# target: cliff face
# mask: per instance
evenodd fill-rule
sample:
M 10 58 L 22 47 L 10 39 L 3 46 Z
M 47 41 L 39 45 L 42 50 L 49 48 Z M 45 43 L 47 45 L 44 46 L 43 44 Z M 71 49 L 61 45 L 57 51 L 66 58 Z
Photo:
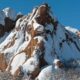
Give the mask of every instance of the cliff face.
M 25 76 L 27 77 L 25 78 L 30 78 L 35 79 L 38 75 L 38 79 L 41 80 L 43 78 L 39 79 L 41 74 L 39 76 L 39 74 L 43 67 L 44 68 L 45 68 L 42 72 L 47 70 L 48 69 L 44 67 L 47 65 L 53 65 L 49 67 L 51 68 L 47 68 L 50 70 L 50 73 L 54 73 L 52 71 L 53 68 L 54 70 L 53 62 L 55 59 L 59 59 L 62 62 L 66 62 L 71 60 L 75 60 L 75 61 L 80 59 L 80 41 L 77 35 L 76 36 L 76 32 L 78 32 L 78 30 L 76 30 L 75 34 L 72 29 L 66 28 L 64 27 L 66 26 L 61 25 L 57 19 L 53 16 L 51 16 L 49 5 L 45 4 L 33 9 L 32 13 L 28 14 L 30 15 L 24 16 L 22 17 L 22 14 L 18 20 L 16 20 L 17 18 L 14 20 L 10 19 L 12 18 L 7 17 L 4 19 L 5 25 L 1 24 L 1 28 L 0 32 L 3 32 L 0 34 L 7 32 L 9 32 L 8 36 L 6 38 L 0 45 L 0 70 L 5 71 L 5 70 L 9 71 L 12 75 L 16 76 L 21 75 L 22 72 L 24 77 Z M 58 65 L 60 65 L 59 62 Z M 15 24 L 16 21 L 16 25 Z M 46 80 L 45 78 L 44 80 Z

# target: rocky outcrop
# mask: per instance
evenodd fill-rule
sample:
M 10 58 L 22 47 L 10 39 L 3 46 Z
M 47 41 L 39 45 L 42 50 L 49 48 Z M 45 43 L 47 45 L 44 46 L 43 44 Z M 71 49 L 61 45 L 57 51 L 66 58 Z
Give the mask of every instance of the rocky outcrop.
M 40 73 L 42 69 L 44 70 L 42 71 L 46 70 L 46 65 L 47 66 L 51 66 L 49 65 L 53 66 L 50 69 L 52 74 L 52 69 L 56 70 L 55 69 L 55 67 L 57 67 L 56 71 L 58 68 L 61 69 L 65 67 L 64 62 L 66 62 L 73 59 L 74 60 L 80 59 L 80 41 L 78 37 L 67 29 L 65 29 L 63 25 L 61 25 L 57 19 L 54 18 L 56 17 L 51 16 L 50 11 L 50 9 L 48 5 L 46 4 L 44 4 L 38 7 L 33 9 L 32 13 L 26 16 L 20 15 L 18 20 L 18 15 L 15 22 L 7 17 L 5 20 L 5 25 L 7 26 L 3 30 L 7 32 L 11 31 L 11 32 L 7 38 L 0 44 L 0 61 L 1 61 L 0 65 L 0 69 L 3 71 L 7 70 L 9 72 L 14 76 L 18 76 L 21 75 L 26 78 L 29 78 L 35 80 L 36 78 Z M 53 63 L 55 60 L 55 59 L 59 60 L 53 65 Z M 15 23 L 16 21 L 16 25 Z

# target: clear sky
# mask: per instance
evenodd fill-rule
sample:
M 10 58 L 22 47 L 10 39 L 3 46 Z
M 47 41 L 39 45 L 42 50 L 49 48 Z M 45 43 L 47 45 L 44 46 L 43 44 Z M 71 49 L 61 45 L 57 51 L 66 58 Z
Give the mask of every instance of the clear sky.
M 17 11 L 18 13 L 19 11 L 23 13 L 23 14 L 27 14 L 27 13 L 32 11 L 32 9 L 38 5 L 42 4 L 43 3 L 48 3 L 51 7 L 53 12 L 58 18 L 61 23 L 66 26 L 70 26 L 75 27 L 79 29 L 80 29 L 80 0 L 0 0 L 0 10 L 6 7 L 10 7 Z

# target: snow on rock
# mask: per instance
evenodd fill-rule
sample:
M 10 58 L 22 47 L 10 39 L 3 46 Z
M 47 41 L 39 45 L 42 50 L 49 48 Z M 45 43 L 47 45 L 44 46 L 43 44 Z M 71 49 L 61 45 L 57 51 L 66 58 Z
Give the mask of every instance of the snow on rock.
M 80 57 L 80 46 L 78 44 L 80 44 L 79 39 L 76 37 L 75 39 L 75 35 L 72 34 L 66 31 L 64 27 L 60 24 L 58 24 L 56 32 L 56 35 L 54 35 L 54 39 L 52 40 L 54 40 L 54 44 L 55 50 L 57 54 L 60 58 L 61 59 L 67 61 L 65 60 L 75 59 L 79 59 Z M 79 43 L 77 43 L 77 42 L 78 42 Z M 73 46 L 72 47 L 72 45 L 73 45 Z M 76 55 L 76 53 L 77 53 L 77 54 Z M 75 58 L 75 56 L 76 56 L 76 57 Z
M 15 20 L 17 16 L 16 12 L 12 9 L 8 7 L 6 8 L 5 8 L 1 11 L 0 12 L 0 24 L 5 25 L 5 18 L 8 17 L 12 20 Z
M 21 45 L 24 39 L 24 34 L 23 36 L 21 30 L 20 33 L 16 32 L 11 32 L 10 34 L 0 46 L 0 51 L 4 53 L 9 60 L 13 54 L 14 53 L 15 53 L 18 48 L 20 45 L 20 43 Z M 21 35 L 22 35 L 22 36 L 21 37 Z M 16 43 L 17 43 L 17 44 L 16 45 Z
M 6 56 L 5 57 L 8 64 L 9 62 L 12 58 L 14 55 L 15 53 L 16 55 L 16 52 L 19 47 L 24 41 L 25 40 L 24 33 L 25 35 L 24 29 L 20 30 L 22 29 L 18 30 L 16 28 L 15 26 L 15 28 L 8 36 L 1 44 L 0 47 L 0 53 L 2 53 Z
M 29 58 L 22 66 L 22 70 L 24 74 L 24 76 L 31 76 L 32 78 L 36 78 L 35 77 L 39 72 L 39 60 L 37 56 L 35 57 L 36 56 Z
M 36 79 L 37 80 L 58 80 L 55 78 L 55 74 L 56 72 L 61 70 L 61 69 L 58 64 L 59 64 L 59 61 L 61 65 L 62 64 L 59 59 L 54 59 L 53 64 L 42 69 L 41 71 Z
M 56 46 L 56 51 L 59 51 L 57 52 L 59 56 L 61 56 L 61 58 L 65 59 L 65 60 L 68 60 L 72 58 L 72 59 L 78 59 L 80 57 L 80 50 L 79 49 L 80 49 L 80 46 L 78 44 L 80 44 L 80 43 L 77 37 L 75 38 L 75 35 L 69 33 L 69 32 L 66 32 L 64 28 L 62 28 L 62 26 L 59 24 L 56 34 L 57 33 L 54 39 L 55 41 L 54 43 L 56 45 L 57 44 L 57 46 Z M 60 32 L 59 30 L 61 30 Z M 57 40 L 55 40 L 57 38 Z M 56 41 L 58 41 L 57 43 Z M 59 48 L 59 46 L 61 47 Z M 76 53 L 78 53 L 76 54 Z M 61 34 L 61 35 L 60 35 Z M 77 42 L 78 42 L 78 43 Z M 73 45 L 73 46 L 72 45 Z M 77 51 L 77 52 L 76 52 Z M 60 54 L 60 55 L 59 55 Z M 76 57 L 75 57 L 76 56 Z
M 52 77 L 53 71 L 53 66 L 49 66 L 47 67 L 43 69 L 42 69 L 40 73 L 36 79 L 37 80 L 52 80 L 53 75 Z
M 16 12 L 12 9 L 10 8 L 4 8 L 4 9 L 0 11 L 0 43 L 5 40 L 7 36 L 8 36 L 15 26 L 16 22 L 16 20 L 20 17 L 17 18 Z
M 65 29 L 73 33 L 75 33 L 79 31 L 78 29 L 70 27 L 71 26 L 66 26 Z
M 17 15 L 15 11 L 9 7 L 8 7 L 4 9 L 3 8 L 3 12 L 4 12 L 6 17 L 8 17 L 13 20 L 17 19 L 16 18 L 16 14 Z
M 77 29 L 69 28 L 71 27 L 66 27 L 61 24 L 60 23 L 55 17 L 50 14 L 49 6 L 46 4 L 45 4 L 33 9 L 32 13 L 29 14 L 21 17 L 17 20 L 14 28 L 13 29 L 5 39 L 2 43 L 2 41 L 4 37 L 2 38 L 0 46 L 0 50 L 1 58 L 3 55 L 3 58 L 0 59 L 0 61 L 4 61 L 4 58 L 7 65 L 4 70 L 8 70 L 14 77 L 14 75 L 18 75 L 18 72 L 23 73 L 24 73 L 23 76 L 28 77 L 34 79 L 37 77 L 40 80 L 46 80 L 46 78 L 50 80 L 54 77 L 50 76 L 53 75 L 56 70 L 59 69 L 63 68 L 64 64 L 63 63 L 67 61 L 75 60 L 76 61 L 80 59 L 80 41 L 76 34 L 75 36 L 76 31 L 78 31 Z M 13 11 L 8 8 L 7 8 L 2 11 L 6 12 L 6 16 L 11 18 L 11 19 L 15 16 L 14 11 Z M 0 63 L 0 67 L 1 71 L 2 70 L 2 66 L 1 65 L 3 65 L 6 63 Z M 10 12 L 10 14 L 7 13 Z M 47 66 L 49 67 L 44 67 Z
M 14 58 L 12 63 L 11 64 L 11 70 L 10 71 L 12 75 L 14 75 L 16 70 L 19 68 L 17 67 L 19 67 L 24 63 L 27 58 L 28 57 L 24 54 L 26 53 L 22 53 L 17 55 L 16 54 L 15 58 Z
M 64 64 L 58 59 L 54 59 L 53 63 L 54 65 L 55 70 L 56 69 L 60 68 L 64 68 Z
M 44 27 L 41 25 L 37 23 L 33 23 L 34 29 L 35 31 L 37 28 L 37 31 L 43 31 Z
M 52 46 L 53 42 L 51 35 L 47 35 L 48 39 L 49 40 L 45 41 L 45 45 L 43 46 L 45 46 L 45 50 L 44 59 L 50 64 L 52 64 L 53 60 L 54 60 L 55 56 L 53 52 L 53 44 Z

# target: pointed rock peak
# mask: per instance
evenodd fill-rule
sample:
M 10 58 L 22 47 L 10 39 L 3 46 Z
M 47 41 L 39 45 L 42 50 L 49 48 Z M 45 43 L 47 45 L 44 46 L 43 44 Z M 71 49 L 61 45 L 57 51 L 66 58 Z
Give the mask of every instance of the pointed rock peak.
M 73 33 L 75 33 L 79 31 L 78 29 L 74 28 L 73 28 L 70 26 L 66 26 L 65 29 Z
M 8 11 L 12 9 L 9 7 L 7 7 L 2 10 L 4 11 Z
M 22 12 L 18 12 L 17 15 L 23 15 Z
M 36 10 L 36 17 L 35 17 L 37 22 L 40 24 L 45 25 L 46 24 L 50 24 L 51 18 L 50 13 L 49 15 L 50 11 L 48 10 L 50 10 L 47 4 L 44 4 L 40 6 L 37 8 L 37 11 L 36 9 L 32 11 L 35 12 Z
M 13 20 L 17 19 L 16 18 L 16 14 L 17 15 L 15 11 L 13 11 L 15 10 L 9 7 L 5 8 L 4 7 L 3 12 L 4 12 L 6 17 L 8 17 Z

